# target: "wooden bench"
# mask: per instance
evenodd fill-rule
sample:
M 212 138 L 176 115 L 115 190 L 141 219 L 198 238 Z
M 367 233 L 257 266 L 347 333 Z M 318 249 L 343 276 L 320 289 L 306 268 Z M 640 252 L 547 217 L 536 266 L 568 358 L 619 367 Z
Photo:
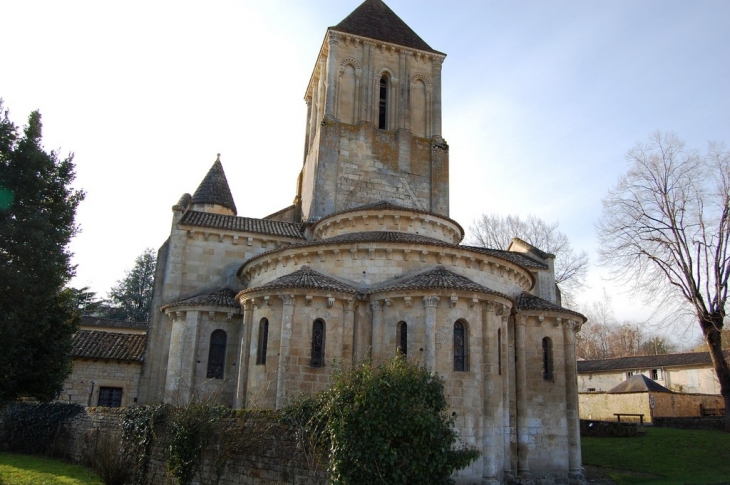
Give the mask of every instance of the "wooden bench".
M 617 418 L 617 422 L 621 422 L 621 417 L 623 416 L 638 417 L 639 419 L 640 426 L 643 426 L 643 422 L 644 414 L 642 413 L 614 413 L 614 414 Z

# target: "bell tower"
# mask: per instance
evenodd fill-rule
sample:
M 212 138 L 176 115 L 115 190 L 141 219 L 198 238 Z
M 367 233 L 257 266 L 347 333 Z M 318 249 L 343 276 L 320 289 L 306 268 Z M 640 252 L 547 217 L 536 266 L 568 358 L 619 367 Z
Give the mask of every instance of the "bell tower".
M 446 55 L 433 49 L 380 0 L 366 0 L 338 25 L 328 29 L 305 94 L 307 112 L 304 163 L 299 179 L 296 203 L 304 221 L 315 221 L 331 213 L 385 200 L 401 206 L 449 216 L 448 149 L 441 132 L 441 67 Z

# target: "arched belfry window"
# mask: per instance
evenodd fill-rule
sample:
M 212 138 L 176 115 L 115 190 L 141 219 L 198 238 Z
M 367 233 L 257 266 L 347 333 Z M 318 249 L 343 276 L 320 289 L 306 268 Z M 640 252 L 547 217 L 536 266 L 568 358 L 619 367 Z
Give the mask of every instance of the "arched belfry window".
M 226 331 L 220 330 L 216 330 L 211 334 L 210 341 L 208 362 L 206 378 L 222 379 L 224 376 L 224 369 L 226 353 L 227 339 Z
M 311 367 L 324 367 L 325 325 L 324 320 L 318 319 L 314 321 L 312 331 Z
M 259 328 L 258 343 L 257 360 L 256 365 L 262 365 L 266 364 L 267 349 L 268 341 L 268 334 L 269 324 L 268 319 L 264 318 L 260 321 Z
M 550 338 L 546 337 L 542 339 L 543 359 L 543 376 L 544 380 L 553 381 L 553 365 L 552 346 L 552 342 Z
M 407 335 L 408 329 L 407 323 L 403 321 L 398 323 L 397 332 L 398 350 L 403 356 L 407 356 L 408 348 L 408 344 L 407 346 L 408 339 Z
M 379 84 L 379 98 L 378 121 L 378 129 L 388 129 L 387 123 L 387 119 L 389 99 L 389 87 L 390 83 L 388 77 L 385 73 L 381 78 Z
M 454 371 L 468 371 L 467 340 L 467 329 L 466 324 L 460 320 L 455 322 L 453 332 L 453 344 L 454 366 Z

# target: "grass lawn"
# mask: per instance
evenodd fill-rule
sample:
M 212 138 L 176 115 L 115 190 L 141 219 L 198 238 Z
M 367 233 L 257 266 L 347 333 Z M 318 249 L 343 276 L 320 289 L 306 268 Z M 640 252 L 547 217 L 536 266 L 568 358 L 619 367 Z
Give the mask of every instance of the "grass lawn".
M 620 485 L 629 484 L 655 484 L 670 485 L 730 483 L 730 434 L 718 431 L 702 430 L 685 430 L 644 427 L 646 435 L 635 438 L 602 438 L 588 437 L 582 438 L 583 464 L 604 468 L 608 476 Z
M 47 458 L 7 453 L 0 453 L 0 485 L 103 485 L 101 479 L 92 471 L 82 466 L 69 464 L 62 461 Z

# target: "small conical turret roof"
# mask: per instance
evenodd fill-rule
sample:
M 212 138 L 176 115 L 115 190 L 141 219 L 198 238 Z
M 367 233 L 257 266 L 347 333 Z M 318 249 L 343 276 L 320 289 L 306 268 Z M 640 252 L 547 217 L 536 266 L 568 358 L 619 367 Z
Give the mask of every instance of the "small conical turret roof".
M 402 20 L 381 0 L 366 0 L 338 24 L 330 29 L 340 32 L 361 36 L 402 46 L 442 54 L 433 49 L 422 39 Z
M 197 189 L 192 197 L 191 204 L 212 204 L 221 206 L 231 210 L 237 215 L 237 211 L 220 159 L 220 153 L 213 165 Z

